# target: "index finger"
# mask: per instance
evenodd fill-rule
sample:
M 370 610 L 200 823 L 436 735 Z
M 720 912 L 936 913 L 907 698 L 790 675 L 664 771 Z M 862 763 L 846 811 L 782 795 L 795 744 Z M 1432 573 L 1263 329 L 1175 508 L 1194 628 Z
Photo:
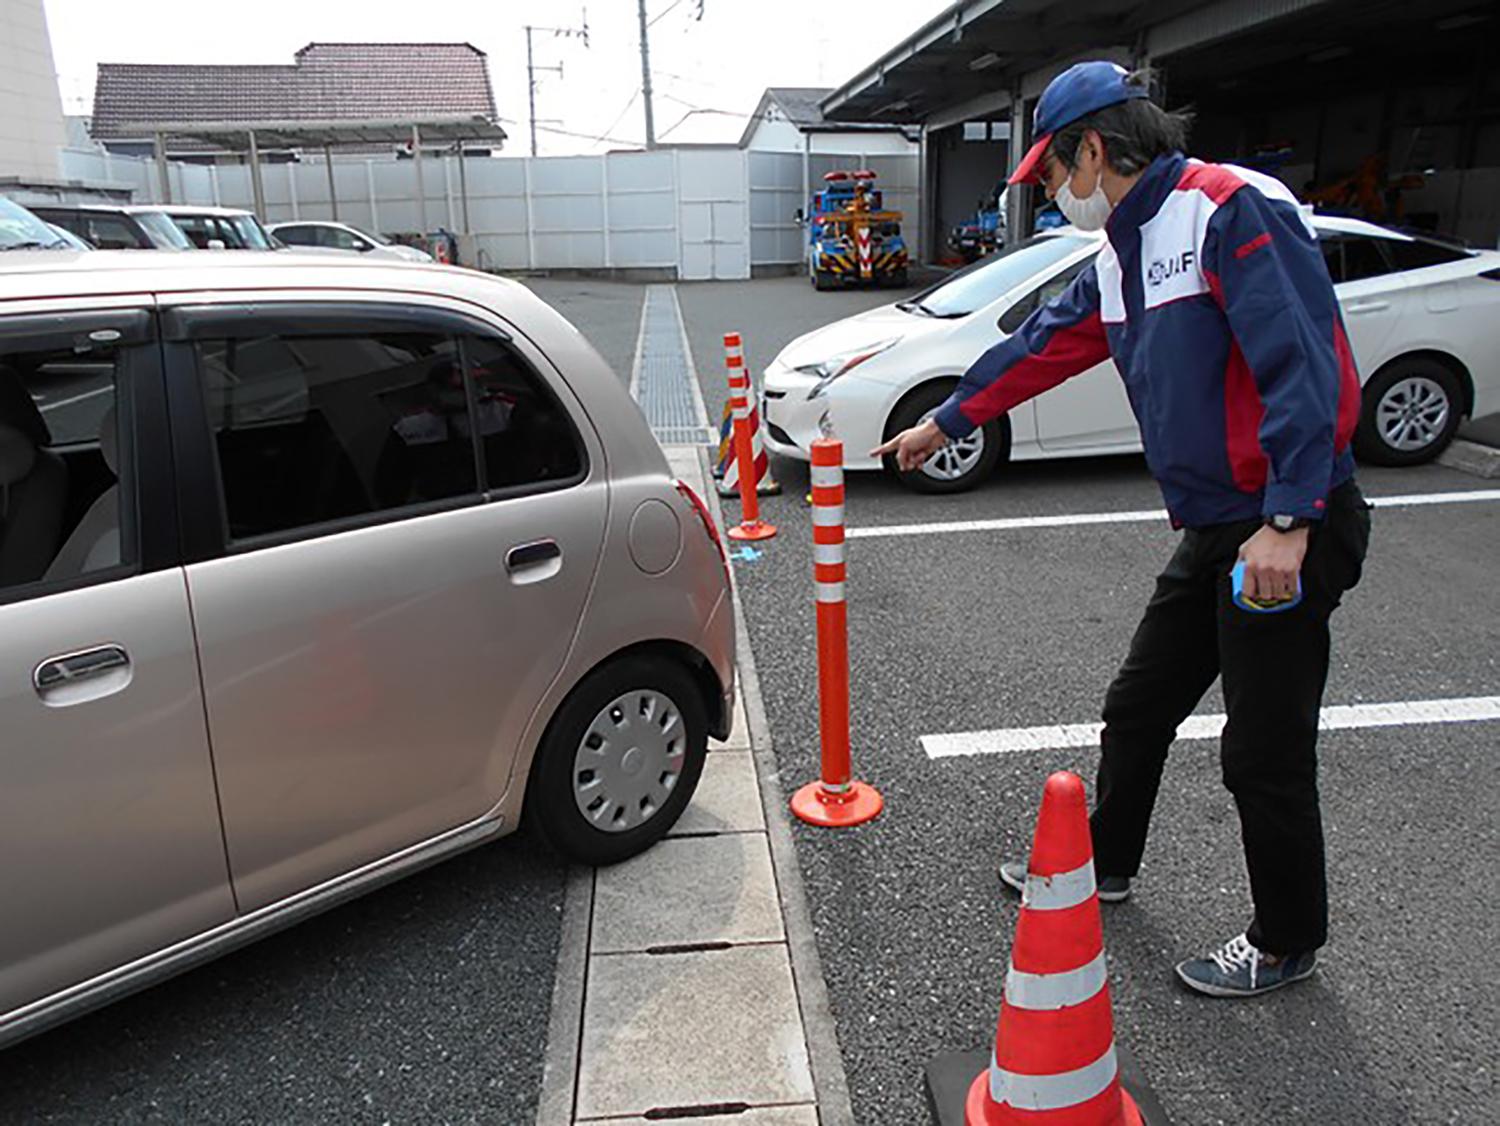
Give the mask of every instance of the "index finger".
M 868 456 L 876 457 L 895 452 L 899 445 L 900 439 L 899 435 L 872 450 L 871 450 Z

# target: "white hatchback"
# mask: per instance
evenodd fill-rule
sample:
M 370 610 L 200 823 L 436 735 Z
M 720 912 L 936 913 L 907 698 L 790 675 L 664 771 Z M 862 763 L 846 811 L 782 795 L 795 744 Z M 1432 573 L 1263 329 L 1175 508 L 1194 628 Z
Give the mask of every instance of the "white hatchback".
M 762 411 L 769 449 L 802 461 L 826 424 L 843 440 L 847 470 L 882 468 L 867 451 L 937 410 L 975 358 L 1016 329 L 1033 310 L 1059 293 L 1094 260 L 1104 236 L 1063 228 L 1033 236 L 948 277 L 909 300 L 868 311 L 808 333 L 785 347 L 764 372 Z M 1314 219 L 1366 391 L 1354 448 L 1363 461 L 1403 466 L 1431 460 L 1448 444 L 1464 415 L 1475 417 L 1500 410 L 1500 251 L 1472 251 L 1351 219 L 1315 215 Z M 1139 452 L 1139 430 L 1114 365 L 1107 360 L 945 448 L 921 470 L 900 476 L 903 482 L 922 492 L 956 492 L 975 486 L 999 461 Z

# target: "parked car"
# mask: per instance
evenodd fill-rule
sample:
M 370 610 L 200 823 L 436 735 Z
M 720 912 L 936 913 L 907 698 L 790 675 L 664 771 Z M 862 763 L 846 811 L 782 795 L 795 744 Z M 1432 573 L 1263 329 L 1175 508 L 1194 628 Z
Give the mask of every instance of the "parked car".
M 94 248 L 108 250 L 135 249 L 180 251 L 193 249 L 193 244 L 164 211 L 155 207 L 100 204 L 47 204 L 34 206 L 33 211 L 48 222 L 64 228 Z
M 457 851 L 511 832 L 524 813 L 568 856 L 597 865 L 642 851 L 670 828 L 694 793 L 710 734 L 725 737 L 732 719 L 734 630 L 724 550 L 703 503 L 674 477 L 624 385 L 566 321 L 522 286 L 474 272 L 283 255 L 103 254 L 19 255 L 0 270 L 0 769 L 0 1042 L 14 1040 Z
M 347 224 L 337 222 L 298 220 L 272 225 L 269 229 L 270 233 L 289 247 L 326 249 L 362 253 L 373 259 L 384 258 L 423 262 L 433 262 L 433 256 L 416 247 L 401 245 L 379 235 L 374 235 Z
M 846 469 L 881 469 L 867 451 L 937 410 L 975 358 L 1021 325 L 1030 312 L 1059 293 L 1095 258 L 1104 237 L 1067 227 L 1038 234 L 951 275 L 909 300 L 868 311 L 808 333 L 788 345 L 765 370 L 762 409 L 769 449 L 804 461 L 825 417 L 844 441 Z M 1449 443 L 1462 418 L 1500 410 L 1500 252 L 1472 250 L 1351 219 L 1313 216 L 1364 385 L 1363 411 L 1354 441 L 1357 456 L 1372 463 L 1408 466 L 1432 459 Z M 920 470 L 900 477 L 919 492 L 954 492 L 973 487 L 1001 461 L 1133 452 L 1141 450 L 1139 431 L 1117 371 L 1105 361 L 945 448 Z
M 230 250 L 271 250 L 279 248 L 280 244 L 267 231 L 253 212 L 231 208 L 177 205 L 167 205 L 165 211 L 197 249 Z
M 64 239 L 47 223 L 28 209 L 4 197 L 0 197 L 0 251 L 21 251 L 71 249 Z

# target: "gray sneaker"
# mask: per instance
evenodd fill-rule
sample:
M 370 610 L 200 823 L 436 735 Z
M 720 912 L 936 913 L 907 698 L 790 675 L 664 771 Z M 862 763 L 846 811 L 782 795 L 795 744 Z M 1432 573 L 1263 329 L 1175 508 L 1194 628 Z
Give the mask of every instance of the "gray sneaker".
M 1312 951 L 1286 956 L 1273 965 L 1266 962 L 1265 957 L 1243 934 L 1228 941 L 1223 947 L 1202 958 L 1186 960 L 1176 966 L 1176 972 L 1185 985 L 1198 992 L 1214 997 L 1249 997 L 1258 995 L 1307 978 L 1315 971 L 1316 953 Z
M 1131 890 L 1131 881 L 1129 877 L 1111 876 L 1098 877 L 1096 884 L 1098 899 L 1104 903 L 1119 903 L 1129 898 Z M 1009 861 L 1001 864 L 999 868 L 999 875 L 1002 882 L 1017 892 L 1024 894 L 1025 883 L 1028 872 L 1027 861 Z

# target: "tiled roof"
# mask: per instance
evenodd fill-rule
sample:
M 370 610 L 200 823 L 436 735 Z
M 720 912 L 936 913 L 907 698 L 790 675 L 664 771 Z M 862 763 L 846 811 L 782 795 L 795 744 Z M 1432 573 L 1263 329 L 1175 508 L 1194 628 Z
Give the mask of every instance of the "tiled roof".
M 151 122 L 270 122 L 374 120 L 394 121 L 453 116 L 478 116 L 494 120 L 496 111 L 484 52 L 466 43 L 312 43 L 297 52 L 295 65 L 183 65 L 99 64 L 92 127 L 94 137 L 104 139 L 139 135 L 130 125 Z
M 820 104 L 821 100 L 832 92 L 831 88 L 796 88 L 776 87 L 767 89 L 767 94 L 776 101 L 790 122 L 799 126 L 819 125 L 825 121 Z

